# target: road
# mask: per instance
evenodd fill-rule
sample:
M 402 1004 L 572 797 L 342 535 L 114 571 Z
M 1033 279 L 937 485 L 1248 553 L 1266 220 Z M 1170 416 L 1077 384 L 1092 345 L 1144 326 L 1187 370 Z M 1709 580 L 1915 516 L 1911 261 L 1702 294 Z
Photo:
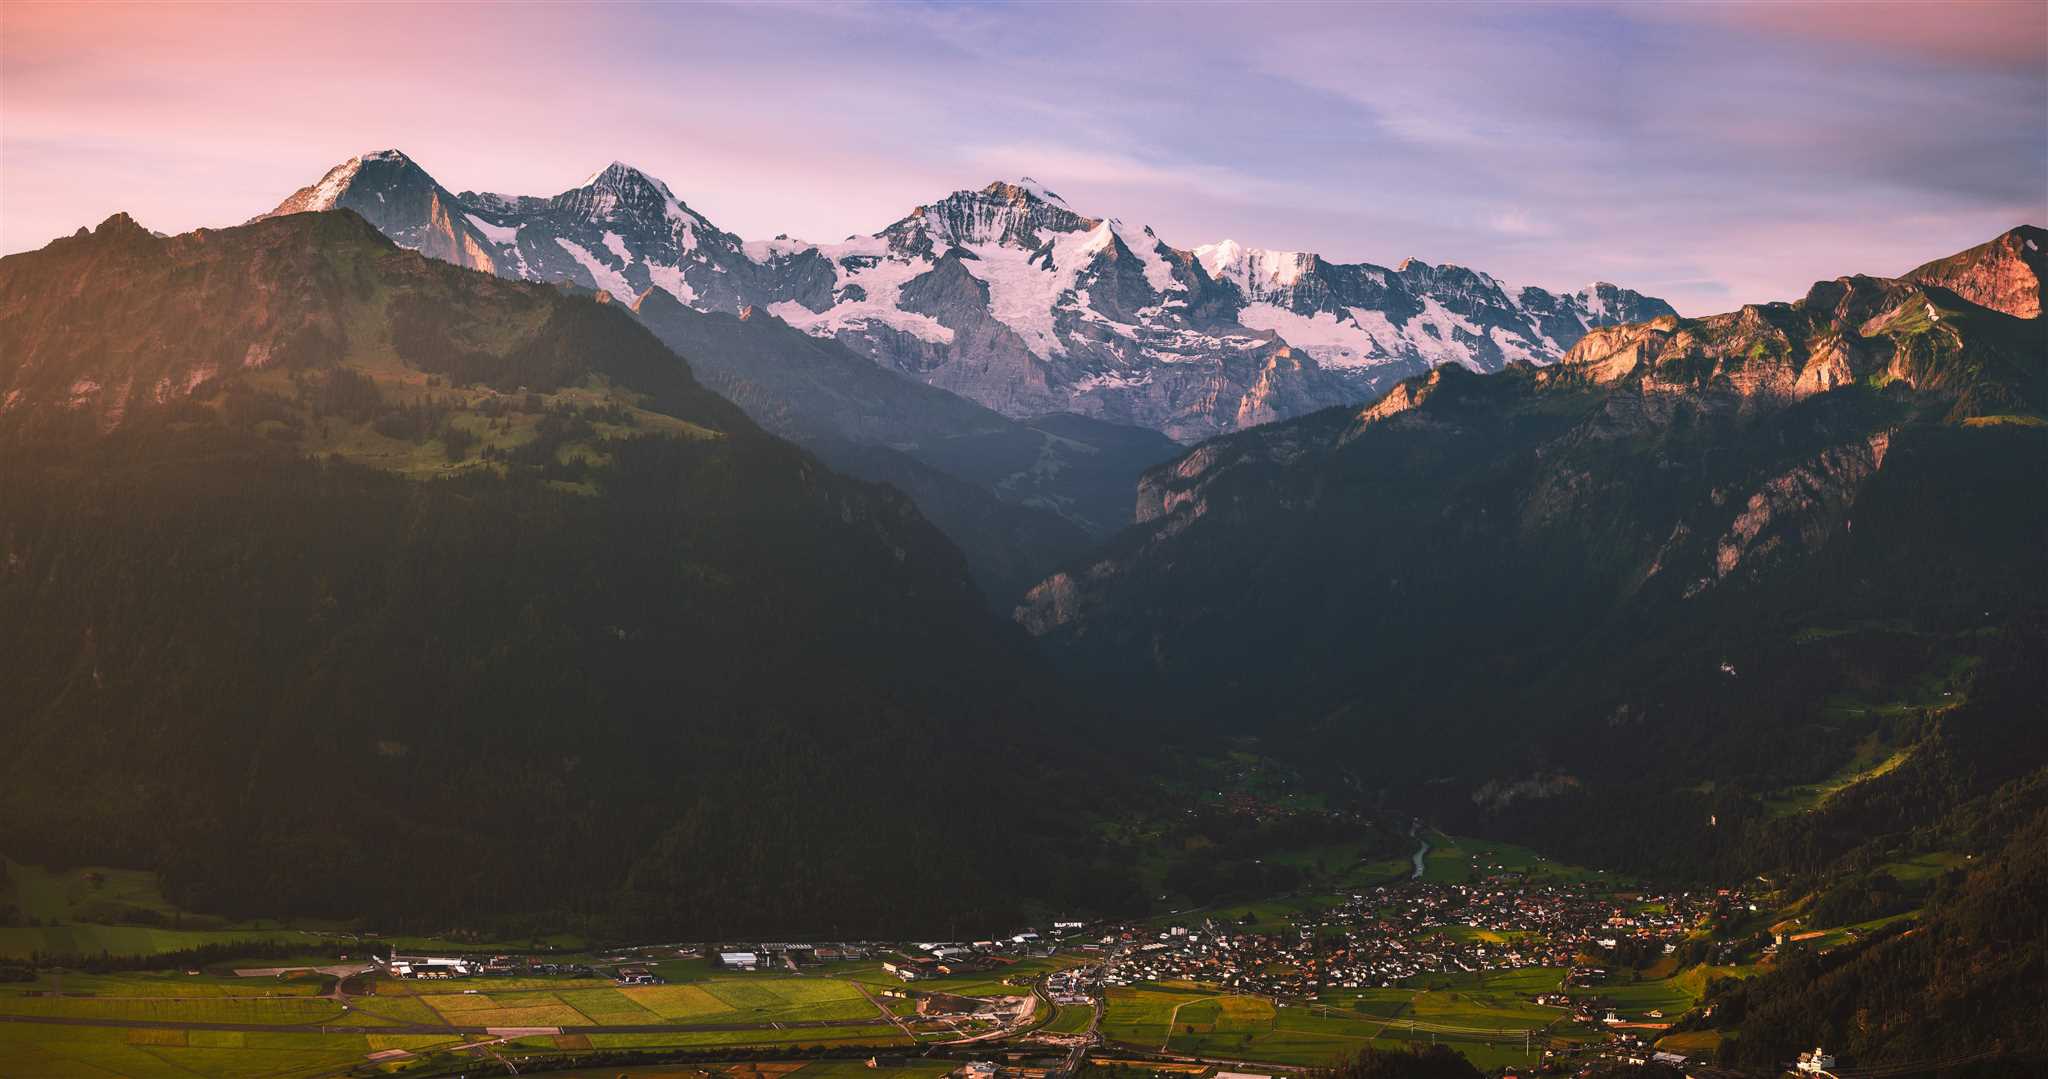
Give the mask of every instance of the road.
M 915 1034 L 904 1020 L 882 1002 L 872 995 L 867 986 L 856 979 L 847 980 L 876 1008 L 883 1018 L 899 1029 L 903 1034 L 914 1042 L 916 1041 Z

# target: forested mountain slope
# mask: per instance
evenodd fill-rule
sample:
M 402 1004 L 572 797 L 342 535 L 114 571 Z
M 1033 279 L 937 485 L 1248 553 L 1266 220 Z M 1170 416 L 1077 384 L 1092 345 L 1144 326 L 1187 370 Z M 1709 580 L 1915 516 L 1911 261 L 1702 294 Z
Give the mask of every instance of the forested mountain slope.
M 663 342 L 690 361 L 697 376 L 774 433 L 799 442 L 850 475 L 898 485 L 962 549 L 981 584 L 1006 609 L 1026 588 L 1088 545 L 1130 524 L 1137 478 L 1146 468 L 1175 456 L 1182 447 L 1155 432 L 1070 415 L 1014 420 L 962 398 L 883 368 L 834 340 L 812 337 L 751 306 L 736 314 L 695 311 L 659 289 L 648 289 L 633 303 L 633 311 Z
M 1748 824 L 1792 814 L 1785 790 L 1854 782 L 1966 704 L 1991 644 L 2048 603 L 2048 512 L 2039 495 L 2048 485 L 2048 325 L 2039 314 L 2043 230 L 2027 227 L 1899 280 L 1852 277 L 1817 284 L 1801 301 L 1593 330 L 1559 365 L 1480 376 L 1450 366 L 1399 385 L 1372 407 L 1335 409 L 1210 441 L 1146 475 L 1137 527 L 1036 588 L 1017 616 L 1098 690 L 1186 729 L 1256 732 L 1356 789 L 1492 834 L 1520 834 L 1561 855 L 1682 873 L 1752 871 L 1761 859 Z M 2042 752 L 2035 737 L 2014 744 L 2019 755 Z
M 981 798 L 983 760 L 1031 775 L 1072 714 L 1016 629 L 990 618 L 958 552 L 895 491 L 843 478 L 746 419 L 618 306 L 458 268 L 397 247 L 356 215 L 337 211 L 162 238 L 120 217 L 0 266 L 0 644 L 0 846 L 19 859 L 96 860 L 158 868 L 185 907 L 230 913 L 368 915 L 387 925 L 475 924 L 529 913 L 593 926 L 846 934 L 1006 924 L 1019 900 L 1095 879 L 1056 822 Z M 951 807 L 943 814 L 905 814 L 879 794 L 893 778 Z

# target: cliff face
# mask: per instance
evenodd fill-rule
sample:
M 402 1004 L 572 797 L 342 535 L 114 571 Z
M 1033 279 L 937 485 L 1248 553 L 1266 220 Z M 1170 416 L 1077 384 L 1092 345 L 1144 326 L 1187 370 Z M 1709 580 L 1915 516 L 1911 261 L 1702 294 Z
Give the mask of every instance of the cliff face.
M 1902 281 L 1946 289 L 1976 305 L 2024 319 L 2039 317 L 2048 301 L 2048 255 L 2042 248 L 2048 245 L 2048 229 L 2022 225 L 1985 244 L 1920 267 L 1903 276 Z
M 2039 249 L 2042 230 L 2023 226 L 1993 241 L 1893 279 L 1853 276 L 1817 283 L 1801 301 L 1747 306 L 1738 311 L 1699 319 L 1660 318 L 1644 323 L 1592 330 L 1562 361 L 1593 383 L 1642 394 L 1686 393 L 1737 399 L 1754 408 L 1774 407 L 1854 384 L 1881 387 L 1895 382 L 1950 398 L 1955 421 L 2042 410 L 2044 379 L 2034 350 L 2038 348 L 2041 275 L 2048 262 Z

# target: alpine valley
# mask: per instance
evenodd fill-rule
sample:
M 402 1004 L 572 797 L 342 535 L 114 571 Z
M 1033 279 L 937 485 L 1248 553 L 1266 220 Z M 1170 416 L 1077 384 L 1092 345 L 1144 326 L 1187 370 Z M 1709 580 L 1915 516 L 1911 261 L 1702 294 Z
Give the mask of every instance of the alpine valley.
M 1895 277 L 1839 276 L 1790 299 L 1697 318 L 1610 284 L 1560 296 L 1454 266 L 1345 264 L 1224 242 L 1182 250 L 1025 180 L 946 195 L 873 234 L 830 244 L 739 240 L 652 178 L 617 163 L 553 198 L 448 191 L 400 152 L 355 157 L 247 224 L 164 236 L 121 214 L 0 262 L 0 984 L 0 1073 L 443 1075 L 553 1070 L 902 1079 L 1247 1074 L 1355 1079 L 1652 1070 L 1656 1052 L 1699 1074 L 1750 1076 L 1852 1056 L 1864 1076 L 2036 1074 L 2048 1060 L 2042 896 L 2048 816 L 2048 231 L 2025 225 Z

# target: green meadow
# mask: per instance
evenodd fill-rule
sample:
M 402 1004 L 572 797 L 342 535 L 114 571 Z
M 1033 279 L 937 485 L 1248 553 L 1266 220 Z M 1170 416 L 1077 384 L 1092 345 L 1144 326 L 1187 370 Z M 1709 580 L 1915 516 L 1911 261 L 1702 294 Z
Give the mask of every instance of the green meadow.
M 268 998 L 205 997 L 133 998 L 0 995 L 0 1015 L 186 1023 L 196 1022 L 281 1025 L 322 1024 L 344 1016 L 344 1008 L 328 999 L 285 996 Z
M 610 982 L 579 979 L 477 979 L 457 983 L 377 981 L 377 996 L 361 1000 L 359 1011 L 398 1018 L 392 1009 L 410 1006 L 401 1022 L 443 1022 L 460 1026 L 626 1026 L 664 1024 L 764 1024 L 877 1018 L 877 1009 L 851 982 L 837 978 L 738 974 L 681 983 L 641 986 L 614 986 Z
M 1054 1033 L 1081 1033 L 1087 1030 L 1094 1015 L 1094 1007 L 1087 1005 L 1064 1005 L 1059 1007 L 1055 1017 L 1042 1029 Z
M 1555 862 L 1528 848 L 1495 840 L 1449 836 L 1439 832 L 1429 832 L 1430 849 L 1425 858 L 1423 879 L 1430 882 L 1453 883 L 1477 881 L 1498 873 L 1519 873 L 1532 882 L 1609 881 L 1609 876 L 1603 871 Z
M 12 905 L 26 924 L 0 927 L 0 960 L 24 960 L 36 955 L 152 955 L 223 943 L 262 942 L 321 943 L 323 939 L 312 933 L 259 924 L 238 924 L 180 911 L 164 898 L 155 873 L 101 866 L 49 869 L 5 860 L 6 882 L 0 884 L 0 907 Z
M 163 1029 L 130 1029 L 0 1023 L 0 1077 L 7 1079 L 191 1079 L 196 1076 L 238 1079 L 265 1076 L 315 1076 L 361 1064 L 370 1053 L 390 1048 L 422 1048 L 436 1044 L 455 1044 L 455 1038 L 420 1038 L 405 1046 L 363 1035 L 280 1032 L 218 1032 Z
M 1106 1039 L 1137 1048 L 1285 1065 L 1327 1065 L 1366 1046 L 1393 1047 L 1436 1038 L 1455 1045 L 1484 1066 L 1529 1062 L 1531 1056 L 1522 1050 L 1521 1031 L 1542 1031 L 1561 1022 L 1559 1009 L 1541 1009 L 1516 999 L 1517 990 L 1503 989 L 1481 994 L 1456 991 L 1372 990 L 1311 1004 L 1211 992 L 1200 988 L 1158 985 L 1112 989 L 1102 1028 Z
M 0 998 L 60 991 L 67 996 L 82 995 L 97 997 L 206 997 L 319 996 L 328 985 L 326 978 L 280 977 L 245 978 L 209 973 L 190 975 L 179 971 L 125 972 L 112 974 L 64 973 L 60 975 L 44 970 L 32 982 L 0 983 Z

